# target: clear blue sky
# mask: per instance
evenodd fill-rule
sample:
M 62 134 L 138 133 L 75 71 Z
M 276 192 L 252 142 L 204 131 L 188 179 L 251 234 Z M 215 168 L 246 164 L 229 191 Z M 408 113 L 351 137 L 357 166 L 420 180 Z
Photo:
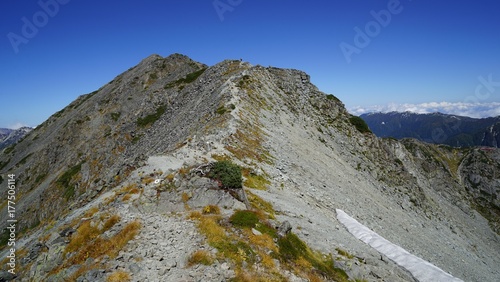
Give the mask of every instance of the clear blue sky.
M 431 102 L 445 102 L 455 106 L 473 101 L 493 105 L 500 102 L 500 2 L 495 0 L 461 1 L 406 0 L 394 1 L 328 0 L 306 1 L 276 0 L 175 0 L 170 1 L 154 0 L 139 1 L 47 0 L 34 1 L 2 0 L 0 6 L 0 127 L 12 127 L 19 124 L 35 126 L 82 94 L 92 92 L 154 52 L 165 57 L 172 53 L 181 53 L 210 66 L 225 59 L 242 59 L 253 64 L 301 69 L 310 74 L 312 80 L 322 91 L 336 95 L 350 108 L 360 113 L 371 107 L 391 104 L 395 108 L 402 104 L 418 105 Z M 476 94 L 480 76 L 487 80 L 489 75 L 494 86 L 482 87 Z M 346 49 L 353 53 L 348 56 L 344 55 Z M 366 35 L 370 44 L 363 40 Z

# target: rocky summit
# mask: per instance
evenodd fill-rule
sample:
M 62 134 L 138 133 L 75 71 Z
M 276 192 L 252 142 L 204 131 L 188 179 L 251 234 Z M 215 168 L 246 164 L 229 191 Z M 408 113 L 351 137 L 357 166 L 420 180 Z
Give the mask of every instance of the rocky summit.
M 500 181 L 500 151 L 495 148 L 458 148 L 424 143 L 413 139 L 400 140 L 377 138 L 360 118 L 350 115 L 335 96 L 321 92 L 310 81 L 310 76 L 299 70 L 260 66 L 239 60 L 226 60 L 210 67 L 178 53 L 165 57 L 153 54 L 94 92 L 81 96 L 30 132 L 19 142 L 4 149 L 0 157 L 1 191 L 5 196 L 15 180 L 15 200 L 10 202 L 4 197 L 1 207 L 5 210 L 15 203 L 15 229 L 9 228 L 9 213 L 1 212 L 2 280 L 29 281 L 417 281 L 412 273 L 352 235 L 337 218 L 337 208 L 387 240 L 463 281 L 500 281 Z

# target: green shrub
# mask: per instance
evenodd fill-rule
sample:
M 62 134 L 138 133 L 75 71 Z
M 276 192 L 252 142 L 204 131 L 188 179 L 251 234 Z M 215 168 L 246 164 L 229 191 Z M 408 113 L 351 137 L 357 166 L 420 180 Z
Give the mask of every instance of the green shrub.
M 57 180 L 56 182 L 59 186 L 60 187 L 64 189 L 64 197 L 67 199 L 71 198 L 75 193 L 74 185 L 70 185 L 70 183 L 73 177 L 81 171 L 81 167 L 82 163 L 79 164 L 72 167 L 61 175 Z
M 350 123 L 355 126 L 358 131 L 362 133 L 371 133 L 371 131 L 365 121 L 361 118 L 357 116 L 353 116 L 349 118 Z
M 111 117 L 113 121 L 117 121 L 121 115 L 121 113 L 119 112 L 113 112 L 115 113 L 111 113 Z
M 208 175 L 211 178 L 221 182 L 223 188 L 242 188 L 242 175 L 241 168 L 237 165 L 229 161 L 219 161 L 216 162 Z
M 237 210 L 230 218 L 230 222 L 234 225 L 238 227 L 254 228 L 259 222 L 259 219 L 256 213 L 252 211 L 246 210 Z
M 11 145 L 8 147 L 4 149 L 4 154 L 8 154 L 14 151 L 16 144 L 12 144 L 14 145 Z
M 156 73 L 152 73 L 149 75 L 149 79 L 152 80 L 156 80 L 158 77 Z
M 46 173 L 44 174 L 38 175 L 35 180 L 35 184 L 38 184 L 39 183 L 46 178 L 47 174 Z
M 278 239 L 278 243 L 280 258 L 284 261 L 295 260 L 301 257 L 308 258 L 308 250 L 307 245 L 294 234 L 295 233 L 290 232 L 284 237 Z
M 4 168 L 6 166 L 7 166 L 10 161 L 10 157 L 8 160 L 4 162 L 0 162 L 0 170 Z
M 228 111 L 224 106 L 220 106 L 216 111 L 217 114 L 222 115 Z
M 17 166 L 24 165 L 29 157 L 34 153 L 31 153 L 29 154 L 19 161 L 16 165 Z
M 183 80 L 182 78 L 182 82 L 186 83 L 190 83 L 196 80 L 206 69 L 207 68 L 203 68 L 199 70 L 191 73 L 187 75 L 186 76 Z
M 0 249 L 4 247 L 8 244 L 10 236 L 10 231 L 8 229 L 4 228 L 0 233 Z
M 201 69 L 196 71 L 188 74 L 185 77 L 169 83 L 164 86 L 164 89 L 167 89 L 183 83 L 186 84 L 190 83 L 196 80 L 206 69 L 207 68 L 203 68 Z
M 327 94 L 326 97 L 328 100 L 340 101 L 337 97 L 331 94 Z
M 163 105 L 157 108 L 155 113 L 148 115 L 143 118 L 138 118 L 136 122 L 137 125 L 141 127 L 145 127 L 152 124 L 157 120 L 165 113 L 166 109 L 167 108 Z

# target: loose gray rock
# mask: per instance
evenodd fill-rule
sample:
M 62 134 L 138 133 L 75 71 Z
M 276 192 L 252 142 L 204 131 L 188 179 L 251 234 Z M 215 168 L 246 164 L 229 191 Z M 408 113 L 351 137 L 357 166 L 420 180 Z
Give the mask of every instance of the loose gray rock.
M 277 231 L 278 231 L 277 233 L 279 237 L 283 237 L 287 235 L 292 229 L 291 223 L 287 221 L 283 221 L 279 227 L 278 227 Z

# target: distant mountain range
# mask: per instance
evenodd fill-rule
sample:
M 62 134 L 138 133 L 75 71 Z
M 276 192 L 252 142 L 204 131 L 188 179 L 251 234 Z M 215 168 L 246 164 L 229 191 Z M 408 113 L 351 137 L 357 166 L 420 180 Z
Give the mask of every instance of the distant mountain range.
M 387 113 L 374 113 L 364 114 L 360 116 L 368 125 L 374 134 L 380 137 L 392 137 L 397 139 L 408 138 L 415 138 L 425 142 L 439 144 L 444 144 L 456 147 L 486 146 L 493 147 L 499 147 L 500 141 L 500 116 L 480 119 L 461 116 L 438 113 L 424 114 L 420 114 L 408 112 L 391 112 Z
M 15 143 L 21 139 L 27 134 L 33 130 L 33 128 L 27 127 L 22 127 L 18 129 L 14 129 L 0 128 L 0 150 L 1 150 Z

